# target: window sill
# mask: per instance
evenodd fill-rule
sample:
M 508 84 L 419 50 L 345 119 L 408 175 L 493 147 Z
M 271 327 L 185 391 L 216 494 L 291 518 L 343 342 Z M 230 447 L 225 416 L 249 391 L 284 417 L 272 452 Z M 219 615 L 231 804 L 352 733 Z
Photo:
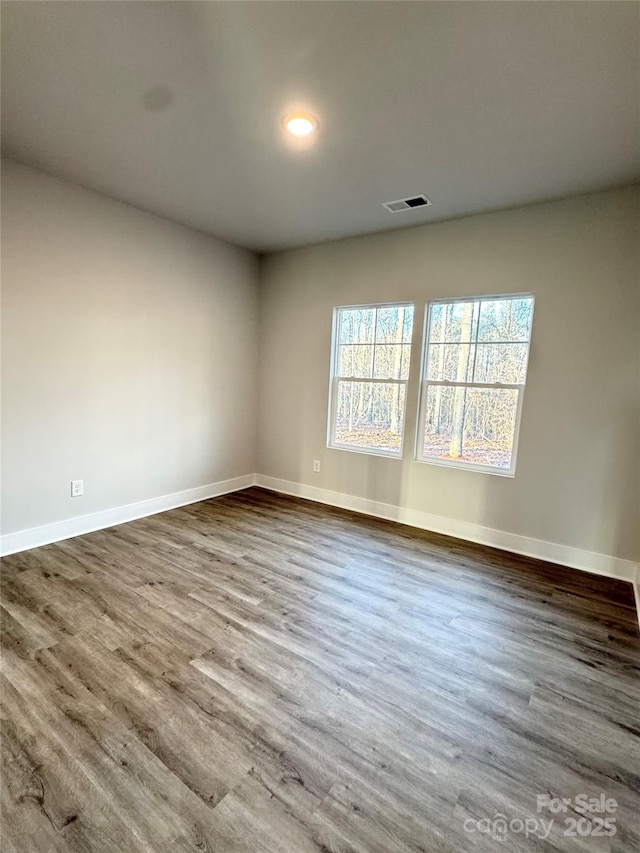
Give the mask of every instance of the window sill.
M 433 465 L 477 473 L 480 473 L 509 478 L 515 478 L 515 468 L 507 470 L 488 466 L 477 465 L 472 463 L 443 460 L 436 458 L 430 458 L 418 456 L 414 460 L 420 463 Z
M 402 461 L 402 450 L 398 453 L 390 452 L 385 452 L 384 450 L 354 447 L 350 445 L 345 445 L 334 443 L 328 443 L 327 448 L 331 450 L 343 451 L 384 458 Z

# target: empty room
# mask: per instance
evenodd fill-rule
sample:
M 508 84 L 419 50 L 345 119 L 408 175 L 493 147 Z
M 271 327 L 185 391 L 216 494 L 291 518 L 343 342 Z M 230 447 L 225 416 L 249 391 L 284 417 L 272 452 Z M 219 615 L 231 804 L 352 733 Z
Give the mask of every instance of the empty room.
M 640 2 L 536 2 L 359 0 L 174 0 L 3 0 L 2 33 L 1 765 L 1 853 L 496 853 L 639 853 L 640 841 Z

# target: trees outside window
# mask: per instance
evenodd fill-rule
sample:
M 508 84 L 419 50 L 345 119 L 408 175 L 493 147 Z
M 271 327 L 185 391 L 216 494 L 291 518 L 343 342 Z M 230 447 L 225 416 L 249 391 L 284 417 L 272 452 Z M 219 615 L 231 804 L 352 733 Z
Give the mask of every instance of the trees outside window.
M 414 306 L 405 303 L 335 308 L 331 399 L 328 446 L 396 457 L 402 456 L 407 383 L 409 375 Z
M 527 370 L 534 304 L 532 293 L 431 301 L 426 309 L 416 455 L 418 461 L 514 476 L 518 433 Z M 334 310 L 334 317 L 328 447 L 402 458 L 405 425 L 405 411 L 410 368 L 414 305 L 407 303 L 339 307 Z
M 419 460 L 511 475 L 514 475 L 518 428 L 525 384 L 533 314 L 534 299 L 530 293 L 517 295 L 434 301 L 428 305 L 426 328 L 417 455 Z

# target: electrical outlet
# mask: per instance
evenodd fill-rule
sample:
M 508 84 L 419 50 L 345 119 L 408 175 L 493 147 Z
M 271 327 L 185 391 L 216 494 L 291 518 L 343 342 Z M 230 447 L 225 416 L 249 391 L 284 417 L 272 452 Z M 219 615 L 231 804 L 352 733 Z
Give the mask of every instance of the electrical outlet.
M 83 496 L 83 480 L 72 480 L 71 483 L 71 497 Z
M 321 465 L 320 460 L 314 460 L 313 463 L 313 469 L 314 473 L 319 473 L 321 469 Z

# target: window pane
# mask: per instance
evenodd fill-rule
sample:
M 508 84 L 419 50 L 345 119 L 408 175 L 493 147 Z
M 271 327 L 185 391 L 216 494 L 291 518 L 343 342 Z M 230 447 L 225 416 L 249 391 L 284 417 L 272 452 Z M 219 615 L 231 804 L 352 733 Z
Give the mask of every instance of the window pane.
M 402 340 L 406 343 L 411 343 L 412 339 L 413 326 L 414 308 L 413 306 L 406 306 L 403 317 L 403 323 L 402 325 L 403 329 Z
M 348 377 L 354 377 L 371 378 L 373 365 L 373 345 L 343 345 L 339 347 L 338 375 Z
M 413 306 L 386 306 L 378 308 L 376 326 L 376 343 L 391 343 L 410 342 L 411 338 L 413 318 Z
M 528 341 L 530 336 L 533 307 L 533 299 L 529 297 L 495 300 L 482 302 L 480 310 L 478 336 L 478 341 Z
M 436 303 L 431 306 L 431 318 L 429 336 L 431 342 L 469 342 L 475 340 L 475 334 L 479 304 L 475 299 L 470 301 L 447 303 Z
M 358 308 L 354 309 L 340 309 L 339 315 L 340 319 L 339 343 L 373 343 L 374 335 L 375 309 L 371 308 Z
M 374 378 L 407 379 L 409 374 L 410 352 L 410 344 L 395 344 L 393 345 L 376 345 L 375 350 Z
M 428 385 L 427 390 L 425 426 L 423 445 L 423 456 L 506 469 L 511 467 L 519 391 L 515 389 L 496 389 L 456 388 Z
M 403 384 L 388 383 L 351 382 L 338 380 L 338 385 L 335 427 L 335 442 L 341 444 L 363 449 L 378 450 L 401 454 L 406 389 Z
M 473 361 L 475 345 L 463 344 L 432 344 L 428 349 L 427 378 L 438 381 L 455 381 L 459 382 L 470 381 L 473 368 Z
M 478 344 L 477 349 L 474 382 L 492 383 L 497 382 L 507 384 L 524 384 L 526 375 L 528 345 L 524 344 Z
M 435 341 L 443 341 L 445 337 L 444 334 L 445 312 L 447 306 L 441 303 L 437 303 L 430 306 L 429 330 L 430 340 Z

